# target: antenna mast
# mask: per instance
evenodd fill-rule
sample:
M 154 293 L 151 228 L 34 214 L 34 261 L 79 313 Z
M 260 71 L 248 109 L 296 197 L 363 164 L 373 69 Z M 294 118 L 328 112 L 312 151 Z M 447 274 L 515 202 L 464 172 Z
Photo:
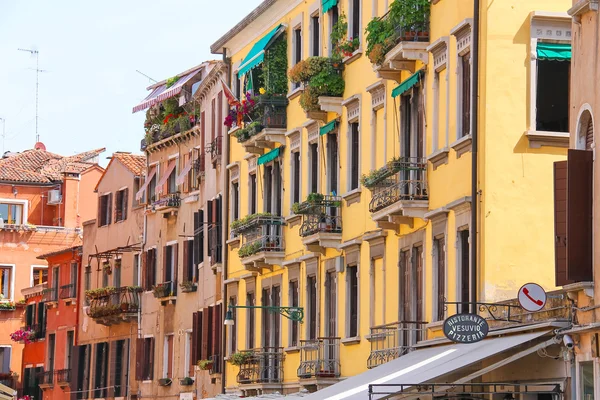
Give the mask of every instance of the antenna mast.
M 36 143 L 39 142 L 38 124 L 39 116 L 39 72 L 45 72 L 39 69 L 39 51 L 30 49 L 22 49 L 20 48 L 17 50 L 22 51 L 29 52 L 31 55 L 36 57 L 36 70 L 35 68 L 36 74 L 36 108 L 35 125 L 36 139 Z

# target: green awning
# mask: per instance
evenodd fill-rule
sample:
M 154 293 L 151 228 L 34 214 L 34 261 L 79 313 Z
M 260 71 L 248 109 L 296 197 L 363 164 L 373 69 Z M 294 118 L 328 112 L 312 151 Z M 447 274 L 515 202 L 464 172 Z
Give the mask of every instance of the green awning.
M 338 1 L 339 0 L 322 0 L 322 7 L 323 13 L 327 13 L 331 8 L 337 5 Z
M 281 147 L 276 148 L 265 154 L 259 157 L 257 161 L 257 165 L 260 165 L 265 164 L 271 161 L 272 161 L 281 155 L 283 150 L 283 146 L 279 146 Z
M 272 41 L 277 35 L 280 31 L 283 26 L 284 25 L 280 24 L 257 42 L 256 42 L 242 62 L 238 70 L 238 76 L 241 77 L 251 69 L 255 67 L 261 63 L 264 59 L 265 52 L 266 48 L 270 45 Z
M 336 128 L 337 124 L 337 120 L 332 120 L 332 121 L 326 124 L 320 128 L 320 134 L 321 136 L 331 132 Z
M 571 60 L 571 56 L 572 52 L 571 48 L 571 44 L 565 43 L 553 43 L 537 42 L 537 56 L 538 60 L 563 61 Z
M 396 97 L 401 95 L 410 89 L 420 81 L 423 71 L 419 70 L 412 75 L 407 79 L 399 84 L 397 87 L 392 90 L 392 97 Z

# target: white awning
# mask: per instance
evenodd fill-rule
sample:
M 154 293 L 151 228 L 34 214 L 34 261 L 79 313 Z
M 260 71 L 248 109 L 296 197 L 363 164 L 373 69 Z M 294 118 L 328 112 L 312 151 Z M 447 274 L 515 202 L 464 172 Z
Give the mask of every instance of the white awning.
M 401 385 L 416 384 L 426 382 L 434 382 L 438 378 L 457 371 L 490 357 L 522 345 L 527 344 L 532 351 L 543 342 L 543 348 L 551 344 L 537 339 L 552 331 L 546 331 L 506 336 L 484 340 L 474 344 L 455 344 L 419 349 L 358 375 L 316 392 L 305 398 L 305 400 L 364 400 L 369 398 L 368 391 L 370 385 Z M 507 355 L 511 362 L 528 354 L 524 351 L 517 354 Z M 389 391 L 393 392 L 393 387 L 389 386 Z M 482 369 L 481 376 L 486 371 Z

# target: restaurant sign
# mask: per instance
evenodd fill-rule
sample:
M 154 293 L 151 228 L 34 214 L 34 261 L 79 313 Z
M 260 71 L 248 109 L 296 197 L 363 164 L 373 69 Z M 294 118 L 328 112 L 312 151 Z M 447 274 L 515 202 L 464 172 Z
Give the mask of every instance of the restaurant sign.
M 478 315 L 474 314 L 456 314 L 444 320 L 443 331 L 446 337 L 450 340 L 457 343 L 474 343 L 482 340 L 488 335 L 489 329 L 487 321 Z

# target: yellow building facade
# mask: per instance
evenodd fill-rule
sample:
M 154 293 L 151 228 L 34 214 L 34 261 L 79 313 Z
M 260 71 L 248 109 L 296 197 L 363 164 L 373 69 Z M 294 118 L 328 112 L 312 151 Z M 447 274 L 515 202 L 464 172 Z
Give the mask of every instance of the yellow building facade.
M 389 0 L 324 0 L 304 1 L 266 1 L 211 46 L 211 50 L 228 58 L 233 96 L 244 99 L 249 90 L 258 96 L 246 102 L 261 110 L 257 115 L 244 112 L 244 104 L 229 119 L 229 224 L 224 298 L 233 306 L 235 324 L 227 329 L 226 391 L 250 394 L 277 391 L 316 390 L 406 354 L 419 342 L 441 336 L 442 320 L 465 307 L 444 302 L 493 302 L 514 298 L 521 284 L 535 281 L 547 289 L 554 289 L 552 162 L 565 159 L 568 145 L 568 75 L 565 92 L 543 90 L 549 82 L 560 82 L 565 69 L 544 69 L 540 43 L 570 44 L 571 28 L 567 1 L 482 2 L 479 38 L 478 197 L 471 198 L 472 134 L 471 118 L 473 3 L 460 0 L 412 1 L 411 29 L 404 29 L 396 22 L 408 10 Z M 303 307 L 304 319 L 300 325 L 276 313 L 243 306 Z M 272 71 L 284 61 L 277 55 L 284 53 L 289 78 L 283 91 Z M 477 262 L 472 264 L 470 245 L 472 236 L 477 234 Z M 476 201 L 478 227 L 471 227 L 471 202 Z M 338 79 L 319 81 L 320 74 L 342 76 L 344 84 L 340 90 Z M 473 264 L 476 268 L 476 295 L 470 290 Z

